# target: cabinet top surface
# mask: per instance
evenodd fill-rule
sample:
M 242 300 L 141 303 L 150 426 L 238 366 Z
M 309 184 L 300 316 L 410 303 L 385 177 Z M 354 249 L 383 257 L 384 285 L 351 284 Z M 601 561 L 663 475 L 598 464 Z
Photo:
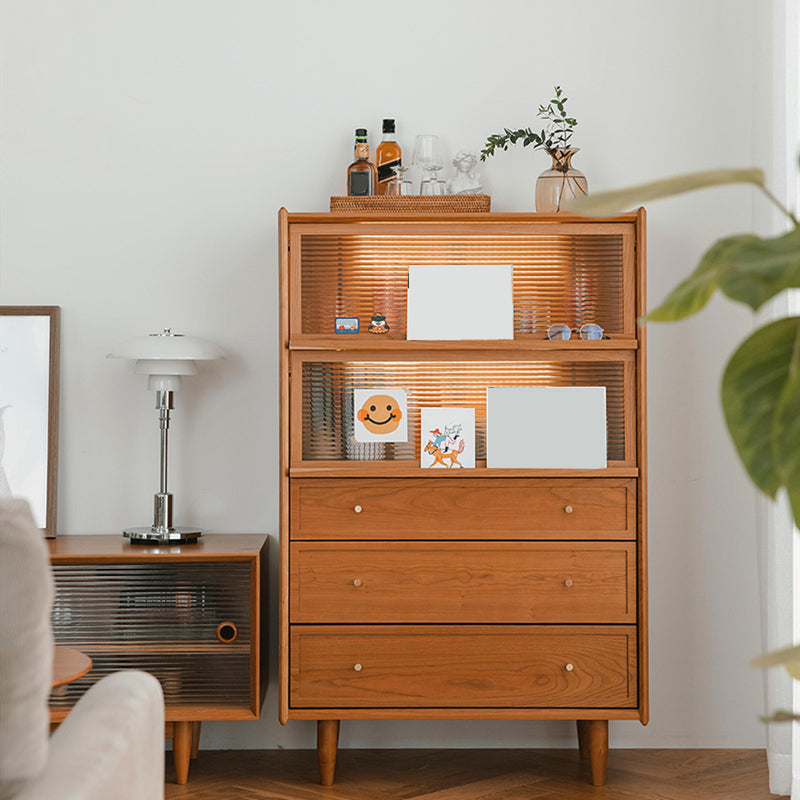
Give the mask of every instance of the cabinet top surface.
M 635 222 L 639 213 L 644 213 L 644 208 L 610 218 L 594 218 L 581 216 L 567 212 L 551 213 L 517 212 L 431 213 L 376 212 L 364 213 L 308 212 L 291 212 L 282 207 L 280 214 L 287 215 L 290 222 L 339 222 L 343 223 L 364 221 L 369 222 L 418 222 L 435 223 L 460 222 L 559 223 L 602 224 Z
M 266 534 L 207 534 L 192 544 L 153 546 L 149 545 L 133 544 L 125 536 L 116 535 L 63 535 L 47 541 L 52 562 L 63 563 L 90 559 L 94 561 L 160 561 L 249 560 L 258 555 L 265 546 L 268 538 Z

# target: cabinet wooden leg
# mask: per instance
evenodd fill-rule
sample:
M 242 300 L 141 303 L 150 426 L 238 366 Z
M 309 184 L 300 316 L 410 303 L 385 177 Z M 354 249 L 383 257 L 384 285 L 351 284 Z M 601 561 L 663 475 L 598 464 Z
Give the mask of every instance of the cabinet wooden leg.
M 578 720 L 577 725 L 581 758 L 588 758 L 590 764 L 592 785 L 597 786 L 604 786 L 606 781 L 606 774 L 608 754 L 608 720 Z
M 202 721 L 195 721 L 191 723 L 192 727 L 191 757 L 191 759 L 197 759 L 198 753 Z
M 331 786 L 334 781 L 337 754 L 340 720 L 317 720 L 317 748 L 321 786 Z
M 173 724 L 173 756 L 176 775 L 176 784 L 183 785 L 187 783 L 192 746 L 192 722 L 184 721 L 175 721 Z

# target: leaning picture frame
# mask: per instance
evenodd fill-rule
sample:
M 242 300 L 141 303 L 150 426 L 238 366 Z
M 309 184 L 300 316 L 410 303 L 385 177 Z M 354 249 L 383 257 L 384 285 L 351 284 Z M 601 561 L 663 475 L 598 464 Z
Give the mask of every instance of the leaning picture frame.
M 60 355 L 60 306 L 0 306 L 0 449 L 0 496 L 22 497 L 28 501 L 36 524 L 48 538 L 56 537 Z

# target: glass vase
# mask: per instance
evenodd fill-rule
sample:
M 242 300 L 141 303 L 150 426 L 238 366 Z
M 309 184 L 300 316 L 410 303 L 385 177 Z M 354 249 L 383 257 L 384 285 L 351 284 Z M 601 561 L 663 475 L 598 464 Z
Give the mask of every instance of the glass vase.
M 572 167 L 571 162 L 572 157 L 580 148 L 548 150 L 552 160 L 552 165 L 539 176 L 536 183 L 535 196 L 535 206 L 537 212 L 558 212 L 562 210 L 565 203 L 572 198 L 586 195 L 588 191 L 588 182 L 583 173 Z

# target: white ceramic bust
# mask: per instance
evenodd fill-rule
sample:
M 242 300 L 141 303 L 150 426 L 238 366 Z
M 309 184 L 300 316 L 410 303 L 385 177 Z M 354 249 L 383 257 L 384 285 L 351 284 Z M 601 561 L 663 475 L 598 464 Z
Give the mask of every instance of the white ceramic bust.
M 449 181 L 449 194 L 477 194 L 481 193 L 482 189 L 476 169 L 478 162 L 478 158 L 476 154 L 464 151 L 459 151 L 452 160 L 452 163 L 456 169 L 456 176 Z

